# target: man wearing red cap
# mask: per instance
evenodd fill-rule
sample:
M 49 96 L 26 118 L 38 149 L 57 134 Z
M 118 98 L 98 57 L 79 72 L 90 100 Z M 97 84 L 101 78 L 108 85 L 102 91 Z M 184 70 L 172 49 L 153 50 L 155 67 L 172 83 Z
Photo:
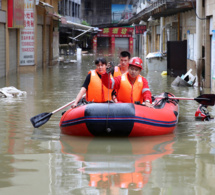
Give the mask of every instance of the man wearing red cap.
M 143 64 L 142 60 L 138 57 L 134 57 L 129 61 L 129 65 L 128 72 L 120 76 L 114 78 L 110 78 L 110 74 L 106 73 L 105 72 L 102 76 L 102 83 L 107 87 L 111 89 L 116 89 L 117 91 L 117 98 L 119 102 L 133 103 L 138 102 L 142 103 L 145 102 L 145 106 L 152 107 L 151 102 L 152 102 L 151 97 L 151 93 L 146 79 L 140 75 L 140 73 L 142 69 L 142 64 Z

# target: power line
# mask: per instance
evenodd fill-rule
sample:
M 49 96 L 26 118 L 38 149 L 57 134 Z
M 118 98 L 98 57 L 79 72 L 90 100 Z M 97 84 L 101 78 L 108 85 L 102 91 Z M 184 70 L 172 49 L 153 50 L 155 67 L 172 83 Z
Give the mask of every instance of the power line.
M 195 12 L 197 18 L 201 20 L 207 20 L 209 18 L 201 18 L 197 15 L 196 8 L 194 6 L 193 0 L 191 0 L 193 8 L 194 8 Z

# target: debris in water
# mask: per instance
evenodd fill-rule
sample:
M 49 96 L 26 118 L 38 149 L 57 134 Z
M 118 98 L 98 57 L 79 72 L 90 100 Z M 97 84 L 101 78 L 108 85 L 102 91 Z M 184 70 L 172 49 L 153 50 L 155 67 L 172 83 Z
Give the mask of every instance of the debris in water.
M 4 98 L 9 97 L 15 97 L 26 96 L 27 94 L 27 92 L 19 90 L 12 86 L 8 87 L 0 88 L 0 97 L 6 97 Z

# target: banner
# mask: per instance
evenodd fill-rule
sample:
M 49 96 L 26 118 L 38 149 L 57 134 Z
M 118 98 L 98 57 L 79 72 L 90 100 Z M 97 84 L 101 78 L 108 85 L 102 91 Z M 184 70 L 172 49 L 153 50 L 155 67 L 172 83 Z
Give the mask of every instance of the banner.
M 35 64 L 34 53 L 34 30 L 34 0 L 25 0 L 24 9 L 24 28 L 20 30 L 20 65 L 33 65 Z

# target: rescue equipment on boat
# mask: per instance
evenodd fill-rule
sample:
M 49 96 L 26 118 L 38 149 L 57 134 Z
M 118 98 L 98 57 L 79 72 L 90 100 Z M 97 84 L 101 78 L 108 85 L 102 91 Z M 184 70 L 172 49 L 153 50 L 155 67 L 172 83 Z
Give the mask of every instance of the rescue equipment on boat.
M 205 105 L 200 104 L 198 107 L 196 112 L 195 113 L 195 119 L 198 120 L 205 121 L 209 121 L 214 118 L 212 117 L 207 109 L 207 106 Z

